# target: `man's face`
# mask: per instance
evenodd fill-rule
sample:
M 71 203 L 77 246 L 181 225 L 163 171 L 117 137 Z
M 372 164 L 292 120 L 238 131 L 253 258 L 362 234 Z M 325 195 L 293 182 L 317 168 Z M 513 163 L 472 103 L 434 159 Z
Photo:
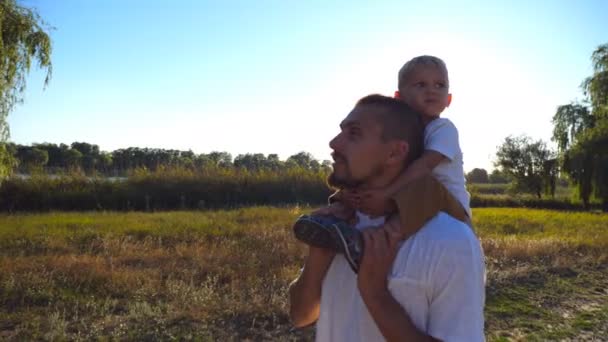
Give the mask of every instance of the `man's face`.
M 390 151 L 387 143 L 382 141 L 382 125 L 374 118 L 379 109 L 376 105 L 362 105 L 354 108 L 340 125 L 341 132 L 330 141 L 330 147 L 333 151 L 332 156 L 334 160 L 333 171 L 328 180 L 330 185 L 338 187 L 355 187 L 364 184 L 382 172 L 386 160 Z
M 420 113 L 430 117 L 438 117 L 449 104 L 449 84 L 447 76 L 444 71 L 437 67 L 432 65 L 419 65 L 411 71 L 406 80 L 405 84 L 399 89 L 401 99 L 407 103 L 412 108 Z

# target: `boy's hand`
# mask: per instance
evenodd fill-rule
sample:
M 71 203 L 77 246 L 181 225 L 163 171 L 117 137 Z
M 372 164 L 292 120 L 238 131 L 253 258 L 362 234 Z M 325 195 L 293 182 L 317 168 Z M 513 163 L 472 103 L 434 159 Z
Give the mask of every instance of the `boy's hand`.
M 356 207 L 360 210 L 373 216 L 386 215 L 396 210 L 396 207 L 393 201 L 389 198 L 388 194 L 385 189 L 370 189 L 372 190 L 367 190 L 360 193 L 360 199 L 359 203 Z
M 355 189 L 346 189 L 346 188 L 341 190 L 342 199 L 347 206 L 353 208 L 357 208 L 360 204 L 361 197 L 359 192 Z

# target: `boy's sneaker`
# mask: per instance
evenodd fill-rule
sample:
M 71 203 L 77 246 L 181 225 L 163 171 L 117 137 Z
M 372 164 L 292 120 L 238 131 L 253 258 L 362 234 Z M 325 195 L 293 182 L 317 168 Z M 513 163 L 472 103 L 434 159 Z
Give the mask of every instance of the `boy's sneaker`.
M 364 247 L 363 238 L 361 232 L 347 224 L 336 224 L 332 225 L 330 232 L 337 244 L 337 248 L 336 251 L 343 254 L 352 269 L 356 273 L 358 273 L 359 268 L 363 254 Z
M 336 251 L 338 246 L 334 238 L 330 232 L 330 227 L 335 224 L 341 221 L 333 216 L 325 216 L 301 215 L 296 221 L 293 227 L 294 233 L 297 239 L 315 247 L 329 249 Z
M 363 239 L 360 231 L 350 226 L 344 221 L 331 216 L 322 216 L 302 215 L 296 222 L 293 227 L 296 238 L 312 246 L 322 248 L 330 249 L 343 254 L 352 269 L 357 274 L 359 267 L 363 253 Z

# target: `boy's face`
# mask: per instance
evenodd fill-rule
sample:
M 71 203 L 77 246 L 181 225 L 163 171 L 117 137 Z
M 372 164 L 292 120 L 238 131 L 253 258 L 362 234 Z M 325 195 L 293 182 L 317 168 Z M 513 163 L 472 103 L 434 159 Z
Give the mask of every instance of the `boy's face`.
M 440 113 L 449 105 L 449 81 L 445 72 L 436 66 L 428 65 L 419 65 L 412 70 L 408 76 L 404 84 L 399 90 L 399 98 L 405 102 L 415 110 L 426 116 L 433 117 L 439 117 Z

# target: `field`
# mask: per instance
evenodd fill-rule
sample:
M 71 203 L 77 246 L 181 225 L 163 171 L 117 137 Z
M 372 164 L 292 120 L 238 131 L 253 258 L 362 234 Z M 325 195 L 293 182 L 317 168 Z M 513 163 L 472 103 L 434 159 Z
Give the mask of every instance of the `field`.
M 306 340 L 312 338 L 314 331 L 291 332 L 287 314 L 287 287 L 302 265 L 306 249 L 292 238 L 290 227 L 295 217 L 311 209 L 296 207 L 251 207 L 225 211 L 182 211 L 157 213 L 113 212 L 19 214 L 0 216 L 0 340 L 79 340 L 102 339 L 139 340 Z M 541 210 L 476 208 L 474 212 L 474 224 L 485 250 L 488 275 L 486 309 L 486 335 L 490 341 L 523 340 L 597 340 L 608 336 L 608 215 L 600 214 Z

